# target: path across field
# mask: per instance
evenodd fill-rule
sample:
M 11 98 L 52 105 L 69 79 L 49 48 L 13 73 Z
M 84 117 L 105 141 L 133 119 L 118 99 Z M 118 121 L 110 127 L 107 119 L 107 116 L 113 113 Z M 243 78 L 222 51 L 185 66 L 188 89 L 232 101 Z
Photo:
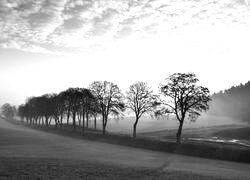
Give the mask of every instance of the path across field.
M 129 147 L 110 144 L 94 141 L 85 140 L 62 136 L 32 129 L 17 125 L 12 124 L 0 118 L 0 157 L 41 158 L 48 158 L 68 160 L 81 160 L 95 163 L 95 162 L 124 167 L 160 169 L 164 171 L 176 171 L 191 172 L 197 174 L 208 176 L 213 176 L 229 178 L 250 179 L 250 164 L 246 164 L 200 158 L 153 151 L 133 148 Z

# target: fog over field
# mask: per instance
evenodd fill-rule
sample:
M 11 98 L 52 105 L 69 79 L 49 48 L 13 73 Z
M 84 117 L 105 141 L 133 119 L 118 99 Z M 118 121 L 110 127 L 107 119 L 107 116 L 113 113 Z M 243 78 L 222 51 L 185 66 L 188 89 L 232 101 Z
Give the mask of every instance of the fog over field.
M 142 117 L 138 125 L 138 132 L 148 132 L 166 130 L 173 129 L 177 129 L 178 127 L 178 123 L 174 117 L 168 119 L 167 117 L 163 118 L 159 118 L 159 119 L 148 116 L 149 117 Z M 203 115 L 194 122 L 186 122 L 184 126 L 184 130 L 186 128 L 192 128 L 209 127 L 225 125 L 240 125 L 242 126 L 248 123 L 241 121 L 228 117 L 223 117 L 213 116 Z M 116 119 L 111 119 L 108 125 L 107 130 L 111 131 L 112 132 L 127 133 L 131 133 L 132 132 L 132 128 L 135 118 L 136 117 L 124 117 L 126 118 Z M 90 124 L 93 125 L 93 122 Z

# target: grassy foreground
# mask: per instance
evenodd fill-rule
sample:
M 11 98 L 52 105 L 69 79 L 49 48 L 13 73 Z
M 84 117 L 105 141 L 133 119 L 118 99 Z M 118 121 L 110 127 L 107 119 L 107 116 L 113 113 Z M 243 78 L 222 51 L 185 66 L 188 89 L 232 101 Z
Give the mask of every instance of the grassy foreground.
M 93 180 L 97 179 L 112 180 L 127 180 L 125 179 L 134 180 L 175 180 L 179 179 L 192 180 L 218 180 L 223 178 L 203 176 L 191 173 L 162 171 L 161 169 L 139 169 L 124 167 L 120 167 L 104 164 L 90 162 L 65 160 L 37 158 L 6 158 L 0 157 L 0 179 L 12 180 L 29 179 L 70 179 L 74 180 L 79 179 Z
M 184 142 L 180 144 L 176 144 L 175 142 L 152 139 L 144 137 L 139 137 L 135 139 L 127 135 L 123 135 L 111 133 L 108 133 L 104 135 L 100 132 L 102 131 L 86 129 L 84 134 L 81 133 L 81 128 L 77 126 L 76 130 L 73 130 L 73 127 L 69 125 L 65 125 L 61 128 L 53 126 L 37 126 L 33 125 L 23 124 L 23 125 L 34 129 L 62 135 L 77 138 L 97 141 L 127 146 L 139 148 L 159 151 L 187 155 L 206 158 L 233 161 L 239 162 L 250 163 L 250 148 L 248 147 L 234 145 L 213 143 L 207 142 Z M 9 122 L 22 125 L 20 121 L 12 120 L 8 120 Z

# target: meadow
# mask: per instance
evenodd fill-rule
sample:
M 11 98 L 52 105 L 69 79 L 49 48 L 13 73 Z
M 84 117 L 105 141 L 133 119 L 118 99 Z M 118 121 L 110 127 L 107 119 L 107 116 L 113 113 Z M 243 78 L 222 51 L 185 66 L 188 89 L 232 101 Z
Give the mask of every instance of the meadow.
M 208 159 L 196 157 L 180 155 L 180 154 L 201 150 L 199 146 L 193 146 L 194 144 L 184 144 L 176 148 L 172 142 L 161 142 L 151 139 L 139 138 L 135 140 L 128 136 L 109 133 L 104 136 L 98 131 L 90 130 L 83 136 L 78 132 L 72 130 L 72 127 L 64 127 L 61 130 L 52 126 L 48 128 L 42 127 L 22 125 L 19 121 L 8 121 L 0 119 L 0 179 L 160 179 L 195 179 L 213 180 L 220 179 L 248 179 L 250 175 L 249 172 L 250 165 L 246 164 L 226 161 Z M 208 153 L 211 146 L 202 146 Z
M 107 180 L 123 180 L 127 179 L 134 180 L 176 180 L 180 179 L 193 180 L 215 180 L 228 179 L 226 178 L 218 177 L 195 174 L 196 173 L 188 173 L 177 171 L 162 171 L 159 169 L 139 168 L 135 168 L 118 166 L 83 161 L 63 160 L 56 159 L 34 158 L 0 158 L 0 179 L 8 180 L 33 179 L 61 179 L 67 179 L 77 180 L 75 179 L 90 180 L 100 179 Z M 230 179 L 238 179 L 236 178 L 227 178 Z
M 245 131 L 237 131 L 237 129 L 248 129 L 248 124 L 232 124 L 202 127 L 197 126 L 193 128 L 187 127 L 184 129 L 182 143 L 177 145 L 175 142 L 175 136 L 176 130 L 173 125 L 172 129 L 168 129 L 157 131 L 147 131 L 149 132 L 142 131 L 138 133 L 138 137 L 134 139 L 129 132 L 122 132 L 112 131 L 112 123 L 110 122 L 111 126 L 108 126 L 110 131 L 105 135 L 103 135 L 101 130 L 97 130 L 90 128 L 82 135 L 81 131 L 81 127 L 77 127 L 74 131 L 72 125 L 65 125 L 61 128 L 59 128 L 54 125 L 48 127 L 44 126 L 28 125 L 24 125 L 34 129 L 48 132 L 76 138 L 96 141 L 126 146 L 139 148 L 173 153 L 194 156 L 208 158 L 250 163 L 250 146 L 240 144 L 240 142 L 245 141 L 247 145 L 249 142 L 248 140 L 240 139 L 239 136 L 234 136 L 233 139 L 239 139 L 239 142 L 227 142 L 226 139 L 230 138 L 223 135 L 225 135 L 224 131 L 228 132 L 232 131 L 243 132 Z M 212 141 L 215 136 L 219 139 L 223 140 L 225 141 Z M 144 124 L 152 122 L 152 118 L 151 120 Z M 221 136 L 217 136 L 215 135 L 221 134 Z M 174 124 L 174 121 L 171 122 Z M 210 142 L 209 139 L 212 139 Z M 122 126 L 125 130 L 124 126 Z M 152 127 L 152 129 L 156 127 Z

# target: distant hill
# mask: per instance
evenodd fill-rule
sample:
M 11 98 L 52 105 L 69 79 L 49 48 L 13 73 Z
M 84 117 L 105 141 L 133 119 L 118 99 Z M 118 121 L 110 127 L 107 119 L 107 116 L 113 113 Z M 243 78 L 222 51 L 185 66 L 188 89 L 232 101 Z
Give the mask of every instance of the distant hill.
M 212 95 L 212 101 L 210 107 L 210 109 L 208 113 L 213 115 L 220 116 L 225 116 L 233 118 L 244 121 L 250 122 L 250 81 L 249 81 L 245 84 L 241 84 L 237 86 L 234 86 L 228 89 Z

